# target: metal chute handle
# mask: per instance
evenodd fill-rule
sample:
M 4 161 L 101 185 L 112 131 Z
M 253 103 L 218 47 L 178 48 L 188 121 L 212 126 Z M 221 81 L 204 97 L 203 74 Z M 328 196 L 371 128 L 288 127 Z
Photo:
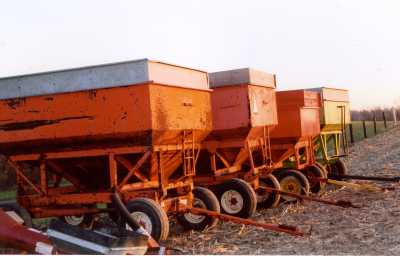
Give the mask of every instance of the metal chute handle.
M 123 216 L 127 223 L 134 231 L 139 232 L 140 232 L 141 227 L 139 223 L 133 218 L 131 217 L 129 212 L 122 201 L 118 193 L 116 192 L 114 192 L 111 196 L 112 202 L 113 204 L 121 215 Z

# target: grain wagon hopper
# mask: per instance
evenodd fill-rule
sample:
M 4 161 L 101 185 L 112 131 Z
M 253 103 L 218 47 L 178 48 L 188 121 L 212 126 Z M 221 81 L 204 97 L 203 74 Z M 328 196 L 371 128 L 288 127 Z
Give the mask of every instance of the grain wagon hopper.
M 321 127 L 321 133 L 314 138 L 314 142 L 320 163 L 327 167 L 328 174 L 337 175 L 347 175 L 347 169 L 344 163 L 340 158 L 346 156 L 348 153 L 348 142 L 346 134 L 346 129 L 351 120 L 348 90 L 332 88 L 322 87 L 320 88 L 309 89 L 320 93 L 321 105 L 320 115 Z
M 213 90 L 211 97 L 213 120 L 213 131 L 205 140 L 202 145 L 202 150 L 199 157 L 195 180 L 195 184 L 210 187 L 220 200 L 221 210 L 228 214 L 248 218 L 254 213 L 258 202 L 271 205 L 279 203 L 279 194 L 268 197 L 269 193 L 261 193 L 258 197 L 255 192 L 260 184 L 268 183 L 279 189 L 279 184 L 274 177 L 269 175 L 264 169 L 271 169 L 271 151 L 269 147 L 269 133 L 277 123 L 277 114 L 275 92 L 276 83 L 274 75 L 251 69 L 246 68 L 219 72 L 209 74 L 210 86 Z
M 278 125 L 271 133 L 271 145 L 273 168 L 273 174 L 278 178 L 282 190 L 298 194 L 306 194 L 310 191 L 317 193 L 322 189 L 324 183 L 315 178 L 325 178 L 325 172 L 321 167 L 316 164 L 316 160 L 313 148 L 313 139 L 320 134 L 320 122 L 319 118 L 320 106 L 319 94 L 315 92 L 303 90 L 292 90 L 288 91 L 280 91 L 276 93 L 278 113 Z M 282 196 L 287 200 L 290 198 Z
M 68 224 L 78 225 L 89 223 L 95 213 L 109 211 L 111 217 L 116 216 L 110 204 L 113 190 L 118 191 L 130 212 L 158 241 L 167 238 L 169 227 L 167 213 L 180 211 L 179 207 L 192 206 L 193 177 L 199 144 L 211 130 L 210 97 L 207 72 L 144 59 L 132 61 L 0 79 L 0 153 L 6 156 L 9 164 L 16 170 L 18 187 L 17 200 L 34 218 L 51 217 L 62 217 Z M 218 205 L 208 204 L 205 209 L 219 211 Z M 206 189 L 195 192 L 206 198 L 209 194 Z M 99 208 L 99 204 L 109 205 L 109 209 Z M 215 219 L 208 217 L 209 224 L 215 223 Z

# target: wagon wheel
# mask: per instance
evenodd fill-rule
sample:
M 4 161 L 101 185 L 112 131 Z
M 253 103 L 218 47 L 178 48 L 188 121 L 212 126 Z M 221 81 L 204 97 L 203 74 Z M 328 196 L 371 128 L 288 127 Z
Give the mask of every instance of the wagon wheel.
M 328 164 L 328 177 L 337 176 L 346 175 L 348 174 L 348 170 L 346 165 L 345 164 L 341 159 L 338 159 L 332 163 Z M 339 179 L 337 180 L 341 180 L 343 179 Z
M 327 179 L 328 176 L 328 166 L 325 164 L 323 164 L 319 162 L 315 162 L 315 165 L 319 167 L 320 169 L 324 171 L 324 174 Z
M 227 181 L 217 186 L 216 190 L 219 200 L 222 212 L 234 216 L 244 218 L 249 218 L 255 213 L 257 205 L 257 197 L 255 192 L 253 188 L 246 182 L 244 180 L 235 178 Z
M 66 223 L 73 226 L 88 227 L 92 224 L 93 220 L 93 215 L 87 214 L 83 214 L 81 215 L 73 215 L 60 217 L 61 220 Z
M 326 182 L 322 180 L 317 180 L 320 179 L 326 179 L 326 171 L 319 166 L 317 165 L 311 165 L 306 168 L 302 171 L 303 173 L 307 178 L 310 184 L 310 191 L 313 193 L 318 194 L 324 190 L 326 183 Z
M 59 217 L 60 220 L 68 224 L 73 226 L 77 226 L 81 227 L 86 228 L 90 227 L 92 224 L 94 219 L 93 214 L 82 214 L 80 215 L 71 215 Z M 92 205 L 73 205 L 76 207 L 82 207 L 92 208 L 96 206 Z
M 216 226 L 218 222 L 218 219 L 207 216 L 198 215 L 190 213 L 184 213 L 186 214 L 181 214 L 177 216 L 178 223 L 182 225 L 185 229 L 194 230 L 203 230 L 207 228 L 211 228 Z M 192 192 L 194 197 L 193 207 L 206 209 L 211 211 L 220 212 L 220 207 L 219 202 L 217 198 L 211 190 L 201 187 L 195 187 Z
M 127 203 L 126 207 L 132 217 L 156 240 L 158 241 L 162 241 L 167 239 L 169 232 L 169 223 L 167 215 L 163 209 L 154 200 L 146 198 L 137 198 Z M 126 228 L 131 229 L 127 224 Z
M 276 174 L 280 183 L 281 189 L 281 190 L 293 193 L 304 195 L 308 195 L 310 191 L 310 185 L 305 175 L 300 172 L 296 170 L 288 169 L 283 169 L 285 170 L 281 170 Z M 285 195 L 281 195 L 282 199 L 288 202 L 293 202 L 298 200 L 298 199 Z
M 258 190 L 257 191 L 257 201 L 261 207 L 266 208 L 274 208 L 278 206 L 281 198 L 280 194 L 275 192 L 268 192 L 264 190 L 260 189 Z M 260 179 L 259 184 L 260 182 L 260 186 L 263 186 L 272 188 L 280 190 L 281 189 L 280 184 L 278 180 L 274 175 L 270 174 L 266 177 L 267 178 Z

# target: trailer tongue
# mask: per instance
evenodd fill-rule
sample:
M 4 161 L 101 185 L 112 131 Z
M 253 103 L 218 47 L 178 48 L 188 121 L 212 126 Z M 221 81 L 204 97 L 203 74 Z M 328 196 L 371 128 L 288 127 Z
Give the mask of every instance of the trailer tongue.
M 180 211 L 184 213 L 189 212 L 198 215 L 210 216 L 218 219 L 224 221 L 240 224 L 249 225 L 262 228 L 268 230 L 276 232 L 281 232 L 289 234 L 295 236 L 304 236 L 304 233 L 294 226 L 282 225 L 281 224 L 263 223 L 257 222 L 249 219 L 245 219 L 237 217 L 230 215 L 218 213 L 200 208 L 189 207 Z

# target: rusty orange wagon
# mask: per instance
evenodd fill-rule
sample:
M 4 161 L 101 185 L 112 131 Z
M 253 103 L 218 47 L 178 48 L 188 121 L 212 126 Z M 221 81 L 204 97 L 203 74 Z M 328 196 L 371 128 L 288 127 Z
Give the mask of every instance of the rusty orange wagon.
M 313 139 L 320 134 L 320 98 L 319 93 L 305 90 L 293 90 L 289 91 L 281 91 L 277 92 L 278 121 L 278 125 L 271 133 L 271 140 L 272 162 L 274 163 L 273 174 L 278 178 L 282 190 L 306 195 L 309 191 L 317 193 L 323 189 L 324 184 L 319 178 L 326 178 L 326 172 L 323 167 L 317 164 L 314 152 L 313 143 Z
M 278 194 L 259 192 L 259 185 L 267 185 L 279 189 L 279 182 L 269 173 L 272 167 L 269 135 L 274 126 L 278 123 L 275 92 L 275 75 L 251 69 L 245 68 L 241 69 L 224 71 L 209 74 L 210 80 L 210 86 L 213 90 L 211 97 L 213 120 L 213 131 L 203 142 L 197 166 L 195 184 L 210 187 L 220 200 L 221 211 L 236 216 L 248 218 L 256 211 L 257 202 L 269 206 L 276 206 L 280 198 Z
M 214 211 L 219 211 L 218 201 L 212 197 L 212 193 L 204 188 L 193 188 L 193 176 L 201 142 L 211 131 L 210 93 L 207 73 L 197 70 L 144 59 L 140 60 L 0 79 L 0 149 L 16 171 L 18 188 L 17 200 L 34 218 L 49 217 L 60 217 L 70 224 L 79 225 L 90 220 L 93 214 L 103 211 L 99 204 L 109 204 L 112 190 L 119 191 L 130 212 L 156 239 L 161 240 L 167 238 L 169 227 L 167 213 L 177 213 L 179 207 L 192 205 L 194 195 L 203 199 L 203 208 Z M 201 217 L 202 227 L 215 225 L 217 219 L 210 217 Z M 178 219 L 185 224 L 187 218 L 197 218 L 189 213 Z

